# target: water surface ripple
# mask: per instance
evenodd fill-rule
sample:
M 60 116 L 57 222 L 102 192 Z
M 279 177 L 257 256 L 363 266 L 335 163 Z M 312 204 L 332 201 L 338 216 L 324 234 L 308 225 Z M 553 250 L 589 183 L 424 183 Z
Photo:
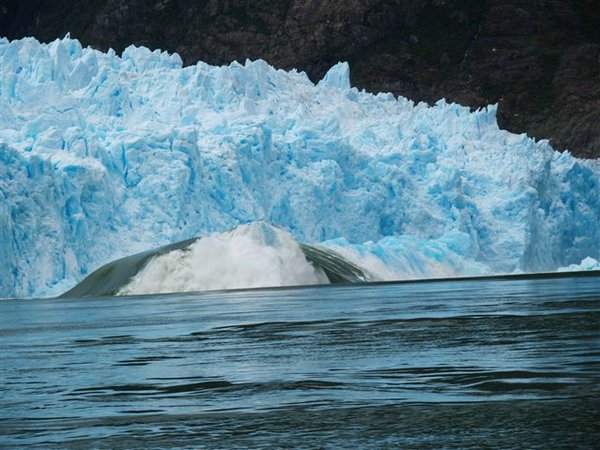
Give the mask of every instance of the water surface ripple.
M 357 285 L 113 298 L 1 301 L 1 400 L 0 445 L 4 448 L 456 448 L 595 448 L 600 439 L 600 276 L 570 278 L 502 280 L 477 280 L 361 286 Z

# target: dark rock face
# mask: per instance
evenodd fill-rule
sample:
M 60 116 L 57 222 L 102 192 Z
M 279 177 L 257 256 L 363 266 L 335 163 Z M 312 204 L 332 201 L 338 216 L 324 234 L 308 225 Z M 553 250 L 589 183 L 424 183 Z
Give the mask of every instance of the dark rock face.
M 32 35 L 45 42 L 69 33 L 83 43 L 104 50 L 111 47 L 119 51 L 131 43 L 178 52 L 187 65 L 201 60 L 214 64 L 226 64 L 233 60 L 264 59 L 274 66 L 289 69 L 295 67 L 306 71 L 313 80 L 318 80 L 331 65 L 341 60 L 350 61 L 353 85 L 373 92 L 386 91 L 418 101 L 434 102 L 443 98 L 473 107 L 499 102 L 498 119 L 500 126 L 514 132 L 525 132 L 537 138 L 549 138 L 556 149 L 569 149 L 580 157 L 600 157 L 600 2 L 592 0 L 390 0 L 210 0 L 199 2 L 179 0 L 92 0 L 85 2 L 70 0 L 9 0 L 0 10 L 0 34 L 12 39 Z

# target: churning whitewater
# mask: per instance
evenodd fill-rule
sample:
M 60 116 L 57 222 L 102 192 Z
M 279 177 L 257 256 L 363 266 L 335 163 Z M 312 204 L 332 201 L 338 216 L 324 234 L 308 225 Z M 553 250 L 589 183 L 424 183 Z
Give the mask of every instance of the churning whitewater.
M 243 287 L 254 283 L 321 283 L 323 275 L 291 241 L 319 245 L 313 249 L 329 249 L 352 266 L 379 279 L 392 279 L 600 268 L 600 164 L 553 151 L 548 143 L 498 129 L 495 106 L 476 111 L 442 101 L 431 107 L 387 94 L 370 94 L 351 87 L 348 63 L 338 63 L 316 85 L 302 72 L 277 70 L 261 60 L 216 67 L 201 63 L 183 68 L 179 55 L 130 46 L 120 56 L 83 47 L 69 37 L 46 44 L 31 38 L 16 41 L 0 40 L 0 296 L 46 296 L 64 292 L 108 262 L 192 238 L 203 237 L 185 251 L 175 249 L 144 261 L 142 272 L 131 269 L 132 278 L 122 292 L 140 292 L 150 285 L 161 291 L 181 286 Z M 228 244 L 211 234 L 256 221 L 269 221 L 292 234 L 257 257 L 260 241 L 249 242 L 240 230 L 230 232 Z M 234 264 L 250 257 L 257 271 L 240 276 Z
M 183 249 L 173 250 L 152 259 L 130 280 L 118 291 L 116 295 L 180 292 L 259 287 L 323 284 L 329 282 L 323 270 L 316 268 L 307 261 L 299 245 L 290 234 L 271 226 L 261 223 L 246 224 L 228 232 L 212 234 L 196 241 Z

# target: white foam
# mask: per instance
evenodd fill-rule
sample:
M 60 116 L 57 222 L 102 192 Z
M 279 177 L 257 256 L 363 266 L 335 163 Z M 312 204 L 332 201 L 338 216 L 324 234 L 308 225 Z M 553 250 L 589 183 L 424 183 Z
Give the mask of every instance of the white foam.
M 288 232 L 261 222 L 256 222 L 251 224 L 241 225 L 232 231 L 212 234 L 196 241 L 185 249 L 172 251 L 154 258 L 125 286 L 119 291 L 118 295 L 182 292 L 245 288 L 320 284 L 328 283 L 328 279 L 322 270 L 314 268 L 306 259 L 299 245 Z

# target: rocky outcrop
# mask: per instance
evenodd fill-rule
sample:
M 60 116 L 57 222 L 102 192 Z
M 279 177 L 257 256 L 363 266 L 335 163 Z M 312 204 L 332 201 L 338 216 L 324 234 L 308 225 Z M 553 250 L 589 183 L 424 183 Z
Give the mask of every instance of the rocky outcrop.
M 491 103 L 499 103 L 498 119 L 501 126 L 515 132 L 525 132 L 537 138 L 549 138 L 556 149 L 568 149 L 581 157 L 600 157 L 600 3 L 595 0 L 539 0 L 527 2 L 500 0 L 215 0 L 193 3 L 180 0 L 91 0 L 87 3 L 68 0 L 10 0 L 0 10 L 1 34 L 13 38 L 32 35 L 44 41 L 64 36 L 68 32 L 86 44 L 105 50 L 111 47 L 119 51 L 131 43 L 178 52 L 187 65 L 202 60 L 215 64 L 224 64 L 233 60 L 264 59 L 274 66 L 288 69 L 294 67 L 304 70 L 316 81 L 338 60 L 350 61 L 353 85 L 375 92 L 387 91 L 419 101 L 433 102 L 443 97 L 475 108 Z

